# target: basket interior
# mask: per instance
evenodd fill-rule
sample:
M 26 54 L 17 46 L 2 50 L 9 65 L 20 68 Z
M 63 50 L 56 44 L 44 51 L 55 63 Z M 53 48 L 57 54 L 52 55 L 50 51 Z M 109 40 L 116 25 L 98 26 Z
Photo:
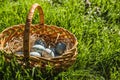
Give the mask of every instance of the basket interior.
M 64 42 L 67 46 L 67 50 L 71 49 L 75 44 L 76 43 L 76 39 L 73 34 L 72 34 L 68 31 L 66 29 L 55 26 L 44 25 L 44 27 L 42 27 L 37 24 L 35 25 L 31 25 L 31 27 L 30 34 L 31 32 L 30 41 L 30 45 L 31 47 L 36 39 L 40 39 L 40 38 L 44 39 L 47 45 L 47 46 L 51 46 L 53 47 L 59 42 Z M 1 35 L 2 35 L 1 39 L 0 40 L 0 48 L 5 50 L 5 51 L 9 53 L 11 52 L 15 52 L 21 48 L 23 47 L 23 37 L 24 25 L 15 25 L 15 26 L 8 28 L 3 31 Z

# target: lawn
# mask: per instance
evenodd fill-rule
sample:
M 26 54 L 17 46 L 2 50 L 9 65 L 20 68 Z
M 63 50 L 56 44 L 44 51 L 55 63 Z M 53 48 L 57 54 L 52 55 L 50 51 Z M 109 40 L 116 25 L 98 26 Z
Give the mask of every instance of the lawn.
M 0 80 L 53 80 L 120 80 L 120 1 L 118 0 L 90 0 L 91 5 L 87 6 L 84 0 L 0 0 L 0 32 L 4 30 L 6 28 L 14 25 L 21 24 L 25 24 L 26 18 L 26 16 L 32 4 L 36 3 L 40 4 L 44 12 L 45 24 L 52 25 L 56 25 L 60 27 L 62 27 L 66 29 L 75 35 L 78 41 L 78 53 L 76 61 L 71 67 L 67 69 L 67 71 L 62 72 L 56 75 L 53 74 L 41 73 L 41 71 L 35 67 L 31 69 L 25 69 L 23 68 L 17 63 L 15 58 L 12 59 L 10 63 L 6 63 L 4 57 L 3 52 L 0 52 Z M 39 15 L 35 12 L 32 24 L 37 24 L 39 21 Z

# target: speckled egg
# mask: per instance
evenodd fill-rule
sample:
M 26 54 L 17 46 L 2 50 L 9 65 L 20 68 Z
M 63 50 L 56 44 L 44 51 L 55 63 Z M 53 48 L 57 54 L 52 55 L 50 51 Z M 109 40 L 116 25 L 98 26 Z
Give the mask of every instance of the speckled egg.
M 62 54 L 63 54 L 66 49 L 66 44 L 61 42 L 57 44 L 55 48 L 57 54 L 61 55 Z

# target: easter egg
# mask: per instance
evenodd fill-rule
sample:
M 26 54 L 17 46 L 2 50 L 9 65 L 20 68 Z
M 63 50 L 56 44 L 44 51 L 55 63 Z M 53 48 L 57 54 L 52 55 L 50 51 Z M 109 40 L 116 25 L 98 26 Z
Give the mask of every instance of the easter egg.
M 37 52 L 30 52 L 30 56 L 36 56 L 41 57 L 41 54 Z
M 45 51 L 45 47 L 41 45 L 35 45 L 32 47 L 32 51 L 38 52 L 41 53 L 44 49 Z
M 66 44 L 61 42 L 57 44 L 55 48 L 57 54 L 61 54 L 59 55 L 63 54 L 66 49 Z
M 46 51 L 42 51 L 42 57 L 48 58 L 52 58 L 53 56 L 47 52 Z
M 58 56 L 60 55 L 58 54 L 57 53 L 55 49 L 56 48 L 51 48 L 49 49 L 53 51 L 55 57 Z
M 55 57 L 54 53 L 51 49 L 47 48 L 44 50 L 51 55 L 53 57 Z
M 56 53 L 55 48 L 50 48 L 50 50 L 54 52 L 55 53 Z
M 34 44 L 35 45 L 41 45 L 45 47 L 46 47 L 46 45 L 44 41 L 40 39 L 38 40 L 36 40 Z

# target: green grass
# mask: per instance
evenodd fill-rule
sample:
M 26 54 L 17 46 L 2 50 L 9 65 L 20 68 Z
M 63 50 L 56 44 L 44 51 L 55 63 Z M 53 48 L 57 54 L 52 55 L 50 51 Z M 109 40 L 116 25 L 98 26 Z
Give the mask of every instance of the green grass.
M 25 24 L 26 18 L 26 16 L 32 4 L 37 3 L 38 3 L 42 6 L 44 13 L 45 20 L 45 24 L 52 25 L 56 25 L 60 27 L 62 27 L 68 30 L 73 33 L 77 37 L 78 43 L 78 52 L 77 59 L 74 65 L 70 67 L 67 71 L 59 73 L 58 75 L 46 74 L 41 73 L 37 68 L 29 69 L 25 69 L 21 67 L 18 63 L 16 63 L 15 59 L 12 59 L 10 63 L 6 63 L 2 52 L 1 51 L 0 58 L 0 76 L 1 80 L 27 80 L 25 79 L 31 80 L 35 79 L 36 80 L 46 80 L 47 77 L 49 77 L 48 80 L 100 80 L 120 80 L 120 1 L 118 0 L 90 0 L 91 4 L 91 6 L 87 9 L 85 9 L 85 5 L 84 0 L 50 0 L 53 2 L 50 2 L 46 0 L 0 0 L 0 32 L 6 28 L 17 24 Z M 32 24 L 35 24 L 39 22 L 38 16 L 40 16 L 36 13 L 35 13 Z

